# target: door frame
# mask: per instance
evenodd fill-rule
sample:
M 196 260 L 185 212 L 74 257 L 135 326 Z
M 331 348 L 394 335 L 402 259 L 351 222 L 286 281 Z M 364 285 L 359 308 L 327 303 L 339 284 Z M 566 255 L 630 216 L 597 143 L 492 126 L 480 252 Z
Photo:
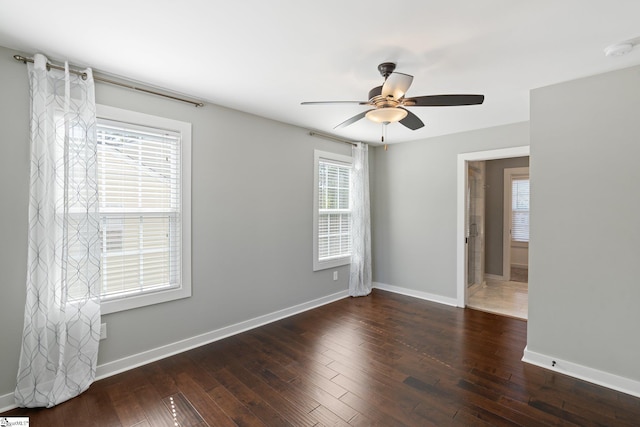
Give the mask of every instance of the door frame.
M 464 153 L 458 154 L 457 159 L 457 250 L 456 258 L 457 272 L 457 292 L 456 299 L 458 307 L 465 307 L 467 302 L 466 281 L 466 274 L 467 276 L 465 261 L 466 256 L 465 229 L 466 194 L 468 185 L 468 162 L 473 161 L 479 161 L 528 156 L 530 155 L 530 146 L 523 146 Z

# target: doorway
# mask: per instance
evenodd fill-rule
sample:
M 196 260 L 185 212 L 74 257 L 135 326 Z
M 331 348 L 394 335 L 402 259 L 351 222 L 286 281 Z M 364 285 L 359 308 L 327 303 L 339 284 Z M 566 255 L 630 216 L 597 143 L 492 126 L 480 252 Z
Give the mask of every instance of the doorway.
M 526 166 L 514 167 L 503 167 L 504 182 L 503 197 L 504 201 L 503 230 L 503 257 L 502 280 L 509 281 L 528 282 L 528 262 L 529 228 L 529 163 L 527 157 Z
M 487 270 L 489 259 L 485 259 L 488 253 L 484 250 L 477 252 L 478 240 L 485 246 L 491 243 L 485 240 L 485 232 L 480 235 L 484 228 L 484 224 L 478 224 L 478 215 L 473 220 L 470 215 L 474 209 L 469 202 L 474 191 L 474 196 L 483 193 L 477 191 L 478 185 L 484 188 L 489 188 L 492 184 L 472 176 L 482 169 L 477 166 L 485 161 L 500 159 L 506 159 L 529 156 L 529 146 L 523 146 L 504 149 L 458 154 L 458 182 L 457 235 L 458 239 L 457 248 L 457 302 L 459 307 L 465 307 L 469 305 L 469 295 L 472 290 L 477 290 L 478 281 L 482 282 L 481 286 L 488 286 L 487 280 L 492 280 L 491 271 Z M 479 270 L 477 266 L 478 259 L 482 259 L 482 277 L 478 280 Z M 475 238 L 470 248 L 470 237 Z M 485 213 L 487 224 L 491 219 Z M 503 264 L 503 259 L 500 255 L 500 268 Z M 504 272 L 500 271 L 500 278 L 504 278 Z M 484 201 L 485 208 L 491 201 Z M 500 226 L 500 234 L 502 235 L 502 220 Z M 502 287 L 500 291 L 505 291 L 508 287 Z M 502 209 L 502 202 L 498 208 Z M 480 210 L 475 208 L 476 213 Z M 502 237 L 500 242 L 502 247 Z M 476 188 L 472 188 L 475 184 Z
M 514 157 L 510 158 L 468 162 L 467 213 L 467 306 L 479 310 L 524 319 L 528 318 L 528 277 L 529 197 L 529 157 Z
M 485 161 L 467 162 L 468 168 L 467 174 L 468 176 L 466 205 L 467 209 L 466 215 L 467 271 L 467 278 L 466 282 L 468 288 L 476 288 L 484 284 L 485 264 L 484 254 L 485 252 L 484 226 L 485 222 Z

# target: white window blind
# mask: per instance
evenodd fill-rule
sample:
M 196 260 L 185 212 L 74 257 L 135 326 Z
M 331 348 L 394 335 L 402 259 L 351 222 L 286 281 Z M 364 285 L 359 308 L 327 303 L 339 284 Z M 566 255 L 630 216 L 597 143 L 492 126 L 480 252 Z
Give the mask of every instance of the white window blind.
M 530 198 L 529 183 L 529 178 L 512 178 L 512 241 L 529 242 L 529 202 Z
M 181 263 L 181 208 L 180 155 L 181 135 L 176 132 L 102 119 L 98 119 L 97 131 L 98 141 L 98 175 L 102 246 L 102 300 L 108 300 L 179 287 Z
M 323 261 L 351 256 L 351 233 L 350 224 L 351 212 L 349 202 L 349 185 L 351 165 L 327 160 L 319 159 L 318 167 L 318 261 Z

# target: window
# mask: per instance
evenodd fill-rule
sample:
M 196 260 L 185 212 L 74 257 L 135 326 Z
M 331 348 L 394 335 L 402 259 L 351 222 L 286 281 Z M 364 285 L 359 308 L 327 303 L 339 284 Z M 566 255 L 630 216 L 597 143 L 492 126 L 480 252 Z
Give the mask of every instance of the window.
M 351 248 L 351 216 L 349 190 L 350 185 L 351 157 L 316 150 L 314 158 L 314 225 L 313 235 L 314 239 L 314 254 L 313 267 L 314 271 L 325 269 L 347 264 L 350 262 Z
M 191 124 L 99 105 L 97 132 L 99 206 L 102 245 L 101 260 L 101 302 L 103 314 L 191 296 L 190 263 L 190 153 Z
M 529 188 L 529 178 L 523 178 L 513 177 L 512 182 L 512 240 L 519 242 L 529 242 L 529 197 L 530 193 Z

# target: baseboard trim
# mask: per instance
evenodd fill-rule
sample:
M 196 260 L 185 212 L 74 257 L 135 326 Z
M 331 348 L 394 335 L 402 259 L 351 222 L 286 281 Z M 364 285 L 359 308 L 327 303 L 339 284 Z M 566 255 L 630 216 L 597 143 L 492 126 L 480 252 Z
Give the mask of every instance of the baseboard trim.
M 525 347 L 522 360 L 527 363 L 592 383 L 640 398 L 640 382 L 585 366 L 564 360 L 540 353 L 529 350 Z
M 528 264 L 513 263 L 512 262 L 511 267 L 518 268 L 527 268 L 528 270 Z
M 110 362 L 97 366 L 96 379 L 102 379 L 149 363 L 232 336 L 299 313 L 313 309 L 347 297 L 349 292 L 345 290 L 337 293 L 264 315 L 183 340 Z
M 503 275 L 485 274 L 484 276 L 485 280 L 504 281 L 506 281 L 504 276 Z
M 9 393 L 4 395 L 0 396 L 0 413 L 16 408 L 17 406 L 15 403 L 14 393 Z
M 97 366 L 96 375 L 96 380 L 103 379 L 153 362 L 180 353 L 271 323 L 348 297 L 348 291 L 346 290 L 274 312 L 241 322 L 209 332 L 149 350 Z M 13 393 L 0 396 L 0 413 L 16 408 Z
M 457 299 L 429 293 L 401 287 L 386 284 L 378 282 L 373 282 L 373 287 L 379 289 L 391 292 L 413 297 L 429 301 L 447 305 L 457 307 Z

